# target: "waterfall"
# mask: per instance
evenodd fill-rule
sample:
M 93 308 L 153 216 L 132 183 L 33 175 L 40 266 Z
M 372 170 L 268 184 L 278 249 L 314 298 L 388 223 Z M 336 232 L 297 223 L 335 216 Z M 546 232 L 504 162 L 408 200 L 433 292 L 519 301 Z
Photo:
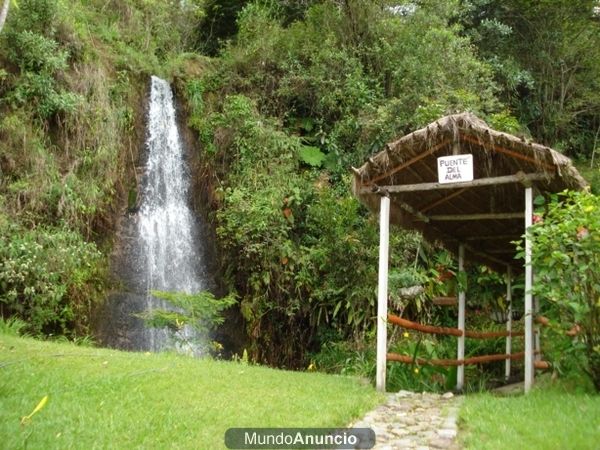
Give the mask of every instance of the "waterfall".
M 214 280 L 209 270 L 208 256 L 211 245 L 206 243 L 206 226 L 190 207 L 191 178 L 184 145 L 179 133 L 172 89 L 168 82 L 152 75 L 150 89 L 146 140 L 142 159 L 146 161 L 138 190 L 140 199 L 137 209 L 126 214 L 122 218 L 113 259 L 113 271 L 121 284 L 121 288 L 110 296 L 96 326 L 96 334 L 101 344 L 122 349 L 158 351 L 175 347 L 186 352 L 202 353 L 204 346 L 197 343 L 201 337 L 196 335 L 191 327 L 186 326 L 176 333 L 168 330 L 148 327 L 138 316 L 145 312 L 157 309 L 176 310 L 173 306 L 149 294 L 151 290 L 193 293 L 214 288 Z
M 196 248 L 198 232 L 197 228 L 198 224 L 189 205 L 190 175 L 185 163 L 183 147 L 177 125 L 172 89 L 168 82 L 152 75 L 148 119 L 148 135 L 146 144 L 148 157 L 139 213 L 138 227 L 142 256 L 145 261 L 145 275 L 147 290 L 177 291 L 190 294 L 209 288 L 199 273 L 200 257 Z M 150 348 L 157 350 L 164 348 L 168 341 L 167 330 L 148 329 L 146 333 Z M 147 294 L 146 310 L 151 310 L 155 308 L 168 309 L 166 303 Z M 187 329 L 183 337 L 189 337 L 191 330 Z

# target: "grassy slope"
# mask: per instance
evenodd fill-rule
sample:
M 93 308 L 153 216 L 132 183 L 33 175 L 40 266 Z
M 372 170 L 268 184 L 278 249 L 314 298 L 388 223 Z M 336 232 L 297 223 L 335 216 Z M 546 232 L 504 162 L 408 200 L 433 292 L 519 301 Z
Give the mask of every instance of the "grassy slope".
M 600 396 L 581 392 L 569 392 L 561 386 L 539 386 L 527 395 L 500 397 L 488 393 L 469 396 L 465 397 L 460 416 L 463 439 L 466 448 L 481 449 L 508 449 L 513 448 L 543 450 L 565 449 L 592 450 L 600 448 Z
M 342 426 L 374 406 L 379 398 L 371 387 L 351 378 L 313 373 L 290 372 L 240 364 L 208 360 L 196 360 L 176 355 L 131 353 L 46 342 L 0 335 L 0 440 L 2 448 L 23 448 L 26 440 L 28 448 L 205 448 L 223 448 L 223 436 L 226 428 L 249 426 Z M 29 414 L 45 395 L 49 396 L 47 405 L 25 426 L 20 426 L 20 418 Z

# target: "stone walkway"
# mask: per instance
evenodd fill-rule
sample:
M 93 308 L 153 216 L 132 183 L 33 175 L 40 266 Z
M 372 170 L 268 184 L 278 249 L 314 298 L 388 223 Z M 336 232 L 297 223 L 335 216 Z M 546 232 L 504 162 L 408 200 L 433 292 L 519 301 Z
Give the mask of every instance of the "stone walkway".
M 456 450 L 460 448 L 456 441 L 457 431 L 456 419 L 460 400 L 451 393 L 441 394 L 400 391 L 396 393 L 388 394 L 387 402 L 367 414 L 361 419 L 350 426 L 371 428 L 375 431 L 377 440 L 374 449 L 382 450 L 401 449 L 416 449 L 420 450 L 437 449 Z

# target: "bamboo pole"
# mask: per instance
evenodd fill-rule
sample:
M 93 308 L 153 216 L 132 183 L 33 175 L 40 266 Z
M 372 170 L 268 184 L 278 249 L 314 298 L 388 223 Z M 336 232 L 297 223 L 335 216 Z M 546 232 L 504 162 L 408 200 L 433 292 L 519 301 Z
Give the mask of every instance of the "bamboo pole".
M 388 321 L 395 324 L 405 328 L 427 333 L 434 334 L 451 335 L 459 337 L 463 335 L 462 331 L 456 328 L 444 327 L 440 327 L 428 325 L 424 325 L 404 319 L 394 315 L 388 314 Z
M 533 322 L 532 293 L 533 281 L 532 258 L 532 246 L 531 239 L 527 230 L 532 224 L 533 206 L 532 191 L 532 187 L 525 187 L 525 230 L 526 234 L 525 241 L 525 309 L 524 313 L 525 329 L 525 362 L 524 389 L 525 393 L 529 392 L 532 388 L 534 379 L 533 360 Z
M 431 325 L 425 325 L 402 318 L 392 314 L 388 314 L 388 322 L 400 326 L 404 328 L 431 334 L 449 335 L 459 337 L 463 336 L 467 338 L 480 339 L 491 339 L 509 336 L 509 332 L 505 331 L 493 331 L 489 332 L 471 331 L 467 330 L 463 331 L 457 328 L 433 326 Z M 511 337 L 518 337 L 524 335 L 524 331 L 511 331 L 510 334 Z
M 518 352 L 510 355 L 506 354 L 499 354 L 485 355 L 467 358 L 462 360 L 456 359 L 436 359 L 414 358 L 410 356 L 393 353 L 387 353 L 387 360 L 405 363 L 409 364 L 416 363 L 420 365 L 455 366 L 460 367 L 466 365 L 482 364 L 492 362 L 499 361 L 507 359 L 512 360 L 523 358 L 525 352 Z
M 380 208 L 380 236 L 379 259 L 378 290 L 377 338 L 377 358 L 376 387 L 378 391 L 385 392 L 386 386 L 386 364 L 387 342 L 388 276 L 389 240 L 390 197 L 382 194 Z
M 458 296 L 458 329 L 462 331 L 462 336 L 458 337 L 457 350 L 457 360 L 464 360 L 465 339 L 464 335 L 465 329 L 465 306 L 466 301 L 464 289 L 460 286 Z M 456 387 L 457 391 L 461 391 L 464 386 L 464 364 L 458 365 L 457 374 L 457 385 Z M 458 267 L 459 273 L 465 274 L 464 269 L 464 257 L 465 249 L 463 243 L 459 244 L 458 259 Z

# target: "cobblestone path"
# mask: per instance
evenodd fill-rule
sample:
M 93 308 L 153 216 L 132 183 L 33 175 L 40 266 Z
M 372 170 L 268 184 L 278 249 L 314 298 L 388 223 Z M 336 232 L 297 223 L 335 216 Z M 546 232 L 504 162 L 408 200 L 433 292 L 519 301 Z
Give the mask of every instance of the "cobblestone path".
M 400 392 L 387 394 L 387 401 L 351 425 L 355 427 L 371 428 L 375 431 L 377 439 L 374 449 L 382 450 L 401 449 L 416 449 L 420 450 L 437 449 L 456 450 L 460 448 L 456 441 L 457 431 L 456 419 L 460 400 L 451 393 L 441 394 L 400 391 Z

